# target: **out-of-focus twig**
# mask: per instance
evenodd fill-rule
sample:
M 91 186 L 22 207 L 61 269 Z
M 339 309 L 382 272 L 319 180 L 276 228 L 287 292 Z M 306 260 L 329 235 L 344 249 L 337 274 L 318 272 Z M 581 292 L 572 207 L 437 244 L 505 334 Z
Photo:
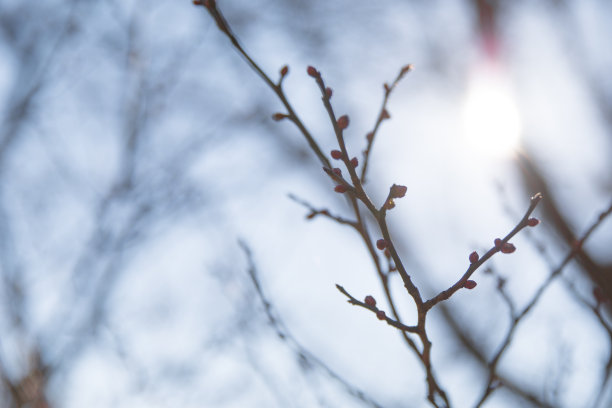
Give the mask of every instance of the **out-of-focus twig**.
M 369 406 L 378 408 L 383 407 L 364 391 L 351 384 L 345 379 L 307 349 L 300 343 L 287 327 L 274 308 L 272 302 L 268 299 L 263 290 L 257 269 L 254 262 L 252 253 L 248 245 L 243 241 L 239 241 L 239 245 L 245 254 L 248 264 L 247 271 L 256 293 L 263 307 L 267 318 L 270 325 L 280 339 L 286 343 L 300 360 L 306 360 L 309 366 L 313 366 L 317 367 L 346 390 L 348 394 Z
M 546 280 L 540 285 L 524 308 L 519 313 L 514 315 L 509 328 L 497 351 L 488 363 L 489 373 L 487 384 L 476 406 L 479 408 L 498 387 L 495 386 L 497 365 L 510 344 L 517 329 L 520 323 L 524 318 L 534 307 L 541 298 L 544 292 L 559 275 L 580 250 L 583 244 L 603 221 L 606 218 L 612 213 L 612 204 L 607 209 L 601 212 L 596 221 L 591 224 L 590 226 L 567 254 L 556 268 L 552 270 Z

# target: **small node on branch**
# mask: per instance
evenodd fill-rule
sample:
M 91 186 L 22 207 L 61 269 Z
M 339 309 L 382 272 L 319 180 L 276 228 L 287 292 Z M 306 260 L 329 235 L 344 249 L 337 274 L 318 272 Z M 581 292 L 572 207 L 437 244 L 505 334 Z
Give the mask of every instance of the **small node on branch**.
M 395 206 L 394 200 L 391 198 L 390 198 L 385 202 L 384 207 L 384 209 L 389 210 L 393 209 Z
M 319 72 L 312 66 L 308 66 L 307 69 L 307 74 L 312 77 L 315 78 L 319 78 L 320 76 L 320 72 Z
M 339 168 L 334 168 L 332 169 L 333 173 L 334 173 L 339 176 L 343 175 L 342 174 L 341 169 Z
M 275 113 L 272 115 L 272 119 L 275 121 L 280 121 L 287 118 L 288 116 L 288 115 L 281 113 Z
M 388 244 L 386 240 L 384 239 L 379 239 L 378 241 L 377 239 L 376 245 L 378 249 L 382 250 L 386 248 L 387 248 Z
M 373 296 L 369 295 L 365 297 L 365 302 L 368 306 L 373 307 L 377 306 L 376 305 L 376 301 Z
M 536 218 L 529 218 L 527 221 L 527 225 L 531 227 L 533 227 L 537 226 L 540 222 L 540 220 Z
M 331 88 L 329 87 L 328 86 L 325 90 L 325 94 L 328 99 L 330 99 L 332 96 L 333 92 Z
M 212 9 L 216 7 L 216 3 L 215 0 L 204 0 L 204 2 L 203 3 L 206 8 Z
M 338 117 L 337 123 L 340 130 L 343 130 L 347 128 L 349 124 L 349 117 L 346 115 L 344 115 L 339 118 Z
M 384 253 L 385 257 L 390 258 L 391 258 L 391 254 L 388 248 L 384 250 Z
M 380 310 L 376 312 L 376 317 L 380 320 L 386 320 L 386 315 L 384 311 Z
M 281 78 L 286 76 L 287 75 L 289 71 L 289 67 L 286 65 L 285 65 L 281 68 L 280 72 Z
M 507 254 L 509 254 L 515 252 L 516 248 L 513 244 L 509 243 L 504 243 L 501 247 L 501 252 Z
M 334 191 L 340 193 L 344 193 L 349 189 L 344 185 L 340 184 L 335 186 Z
M 496 238 L 494 241 L 494 246 L 495 244 L 496 249 L 501 250 L 502 244 L 502 240 L 500 238 Z
M 391 118 L 389 113 L 386 109 L 382 109 L 384 110 L 381 113 L 381 118 L 382 120 Z
M 474 251 L 469 255 L 469 260 L 471 264 L 478 262 L 479 258 L 478 252 Z
M 342 158 L 342 152 L 339 150 L 332 150 L 331 153 L 331 157 L 334 159 L 338 160 Z
M 354 169 L 355 168 L 358 166 L 358 161 L 357 157 L 353 157 L 350 162 L 350 163 Z
M 192 3 L 197 6 L 202 5 L 203 5 L 203 4 L 202 0 L 193 0 Z
M 400 198 L 404 197 L 407 191 L 407 187 L 405 186 L 393 184 L 390 189 L 390 196 L 393 198 Z
M 366 135 L 366 139 L 368 142 L 372 142 L 374 135 L 374 133 L 372 132 L 368 132 Z
M 387 92 L 389 92 L 389 88 L 390 89 L 388 84 L 386 83 L 384 83 L 383 86 L 384 86 L 384 90 Z
M 463 286 L 468 289 L 474 289 L 477 285 L 477 283 L 475 281 L 471 280 L 467 280 L 464 284 Z

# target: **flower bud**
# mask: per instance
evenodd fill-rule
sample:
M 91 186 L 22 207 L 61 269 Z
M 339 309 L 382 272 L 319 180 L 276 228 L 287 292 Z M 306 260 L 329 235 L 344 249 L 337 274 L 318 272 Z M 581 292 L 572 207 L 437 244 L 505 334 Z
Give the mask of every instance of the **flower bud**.
M 365 297 L 365 302 L 368 306 L 375 307 L 376 305 L 376 301 L 373 296 L 369 295 Z
M 407 187 L 405 186 L 393 184 L 390 189 L 390 196 L 393 198 L 400 198 L 404 197 L 407 191 Z
M 498 238 L 497 237 L 494 241 L 495 246 L 498 250 L 501 249 L 502 244 L 502 240 Z
M 501 252 L 507 254 L 515 252 L 516 248 L 513 244 L 509 243 L 504 243 L 501 248 Z
M 382 250 L 388 247 L 387 242 L 385 239 L 379 239 L 378 241 L 377 239 L 376 245 L 378 249 Z
M 281 77 L 282 77 L 286 76 L 289 70 L 289 67 L 286 65 L 285 65 L 281 68 L 280 73 Z
M 358 161 L 357 157 L 353 157 L 350 162 L 353 168 L 356 168 L 358 165 Z
M 413 65 L 411 64 L 407 64 L 401 69 L 400 76 L 402 76 L 409 72 L 413 69 Z
M 477 252 L 475 251 L 469 255 L 469 259 L 470 263 L 474 263 L 478 262 L 479 258 L 479 256 Z
M 540 220 L 536 218 L 529 218 L 527 221 L 527 225 L 531 227 L 533 227 L 537 226 L 540 222 Z
M 376 312 L 376 317 L 380 320 L 386 320 L 386 315 L 384 311 L 380 310 Z
M 312 66 L 308 66 L 307 69 L 307 74 L 312 77 L 315 78 L 316 78 L 320 77 L 320 73 Z
M 331 153 L 331 157 L 336 160 L 341 159 L 342 155 L 342 152 L 339 150 L 332 150 Z
M 340 193 L 344 193 L 349 189 L 344 185 L 340 184 L 335 186 L 334 191 Z
M 349 119 L 347 115 L 344 115 L 337 119 L 338 128 L 339 126 L 340 130 L 342 130 L 348 127 L 349 123 Z
M 329 87 L 328 86 L 325 90 L 325 94 L 328 99 L 330 99 L 332 96 L 333 92 L 331 88 Z
M 467 280 L 464 284 L 463 286 L 468 289 L 472 289 L 476 287 L 477 285 L 477 283 L 475 281 L 471 280 Z

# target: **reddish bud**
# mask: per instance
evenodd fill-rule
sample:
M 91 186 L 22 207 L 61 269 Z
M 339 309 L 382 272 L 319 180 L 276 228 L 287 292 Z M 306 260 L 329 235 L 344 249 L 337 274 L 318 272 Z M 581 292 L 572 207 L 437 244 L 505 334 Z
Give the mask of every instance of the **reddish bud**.
M 386 320 L 386 315 L 384 311 L 380 310 L 376 312 L 376 317 L 380 320 Z
M 413 65 L 411 64 L 407 64 L 401 69 L 400 73 L 400 77 L 405 75 L 405 74 L 409 72 L 413 69 Z
M 405 186 L 393 184 L 390 189 L 390 196 L 393 198 L 400 198 L 404 197 L 407 191 L 407 187 Z
M 197 5 L 201 5 L 203 4 L 201 0 L 193 0 L 193 4 L 197 6 Z
M 289 70 L 289 67 L 286 65 L 285 65 L 281 68 L 280 73 L 281 77 L 282 77 L 286 76 Z
M 308 66 L 307 69 L 307 71 L 308 75 L 314 78 L 316 78 L 320 77 L 320 73 L 312 66 Z
M 376 305 L 376 301 L 373 296 L 369 295 L 365 297 L 365 302 L 368 306 L 375 307 Z
M 353 168 L 356 168 L 358 165 L 358 161 L 357 157 L 353 157 L 350 162 Z
M 477 252 L 475 251 L 469 255 L 469 259 L 470 263 L 474 263 L 478 262 L 479 258 L 479 256 Z
M 384 239 L 379 239 L 378 241 L 377 239 L 376 245 L 378 249 L 382 250 L 386 248 L 387 248 L 387 241 Z
M 468 289 L 472 289 L 476 287 L 477 285 L 477 283 L 475 281 L 471 280 L 467 280 L 464 284 L 463 286 Z
M 344 193 L 349 189 L 344 185 L 340 184 L 335 186 L 334 191 L 340 193 Z
M 497 249 L 501 249 L 502 244 L 502 240 L 498 238 L 497 237 L 494 241 L 495 246 Z
M 367 132 L 366 138 L 368 142 L 372 142 L 374 135 L 374 133 L 373 132 L 369 132 L 368 134 Z
M 272 119 L 276 121 L 279 121 L 284 119 L 288 117 L 287 116 L 286 114 L 279 113 L 275 113 L 272 115 Z
M 540 223 L 539 219 L 535 218 L 529 218 L 527 221 L 527 225 L 531 227 L 535 227 L 536 226 Z
M 384 251 L 384 253 L 385 257 L 390 258 L 391 258 L 391 254 L 388 248 L 387 247 Z
M 510 243 L 504 243 L 501 248 L 501 252 L 507 254 L 515 252 L 516 249 L 514 245 Z
M 334 168 L 332 169 L 333 173 L 334 173 L 339 176 L 341 176 L 342 173 L 340 168 Z
M 342 155 L 342 152 L 339 150 L 332 150 L 331 153 L 331 157 L 336 160 L 341 159 Z
M 337 119 L 338 128 L 339 126 L 340 130 L 342 130 L 348 127 L 349 123 L 349 117 L 346 115 L 344 115 Z
M 325 90 L 325 94 L 328 99 L 330 99 L 332 96 L 333 92 L 331 88 L 329 87 L 328 86 Z
M 389 119 L 390 117 L 390 116 L 389 112 L 385 109 L 383 109 L 383 111 L 381 113 L 381 118 L 384 119 Z

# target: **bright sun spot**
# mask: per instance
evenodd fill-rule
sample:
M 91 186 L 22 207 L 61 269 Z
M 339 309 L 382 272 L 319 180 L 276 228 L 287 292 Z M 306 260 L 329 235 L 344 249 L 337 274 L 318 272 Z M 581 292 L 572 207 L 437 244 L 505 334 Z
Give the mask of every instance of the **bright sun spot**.
M 463 107 L 463 118 L 464 135 L 470 148 L 487 155 L 498 157 L 511 155 L 519 145 L 521 128 L 520 117 L 511 87 L 500 71 L 490 66 L 476 71 L 470 79 Z

